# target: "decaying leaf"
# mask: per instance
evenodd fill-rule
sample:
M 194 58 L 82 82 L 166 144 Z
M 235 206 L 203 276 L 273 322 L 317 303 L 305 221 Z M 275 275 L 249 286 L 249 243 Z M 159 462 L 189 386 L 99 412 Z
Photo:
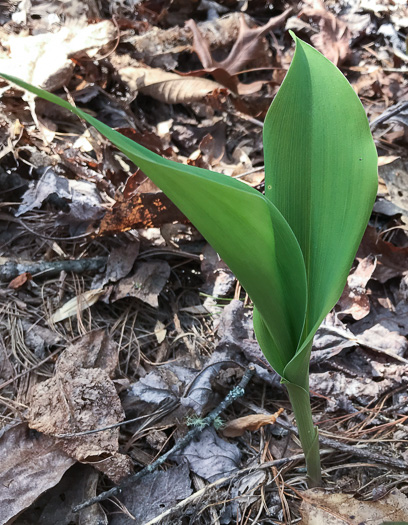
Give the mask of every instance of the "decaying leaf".
M 202 291 L 208 295 L 203 304 L 207 311 L 211 312 L 213 314 L 218 313 L 222 310 L 217 303 L 216 299 L 227 295 L 231 290 L 236 280 L 235 277 L 213 248 L 207 243 L 203 251 L 203 260 L 201 264 L 201 270 L 205 279 L 205 283 Z
M 353 324 L 350 328 L 357 337 L 360 344 L 365 344 L 369 347 L 371 346 L 389 351 L 398 356 L 403 356 L 408 348 L 408 343 L 407 339 L 408 333 L 408 305 L 404 300 L 397 304 L 393 310 L 379 307 L 368 316 L 358 322 Z
M 166 284 L 170 274 L 170 267 L 168 263 L 164 261 L 150 261 L 148 262 L 138 263 L 134 274 L 120 281 L 115 287 L 110 300 L 113 302 L 125 297 L 135 297 L 153 307 L 158 307 L 158 297 Z
M 369 298 L 366 291 L 366 286 L 372 275 L 376 267 L 377 262 L 375 257 L 371 255 L 363 259 L 360 259 L 356 268 L 348 277 L 346 286 L 340 299 L 338 305 L 340 308 L 342 314 L 351 314 L 355 320 L 360 320 L 370 313 L 370 305 Z
M 358 500 L 349 494 L 335 493 L 318 489 L 311 489 L 301 493 L 303 500 L 301 507 L 301 512 L 302 518 L 301 525 L 375 525 L 383 525 L 384 521 L 393 523 L 400 522 L 407 519 L 407 515 L 408 501 L 407 496 L 396 489 L 392 490 L 386 497 L 377 501 L 364 501 Z
M 404 215 L 408 217 L 408 163 L 397 157 L 393 162 L 382 165 L 379 169 L 379 175 L 384 179 L 392 202 L 401 209 L 405 211 Z
M 32 279 L 32 275 L 28 272 L 23 272 L 25 273 L 20 274 L 9 283 L 8 287 L 12 289 L 18 289 L 22 287 L 25 284 Z
M 126 84 L 130 91 L 134 93 L 142 93 L 158 100 L 169 104 L 188 103 L 200 101 L 208 94 L 223 88 L 221 84 L 205 78 L 196 78 L 188 77 L 154 68 L 148 68 L 126 67 L 118 71 L 122 81 Z
M 207 428 L 202 432 L 197 440 L 189 443 L 181 452 L 176 455 L 171 456 L 172 459 L 181 464 L 187 461 L 192 471 L 208 481 L 211 482 L 229 474 L 238 468 L 240 464 L 241 453 L 237 445 L 229 443 L 218 436 L 213 428 Z
M 165 339 L 167 334 L 167 331 L 165 325 L 159 320 L 157 320 L 154 331 L 157 340 L 160 345 Z
M 123 515 L 117 514 L 112 516 L 111 525 L 126 525 L 145 524 L 168 509 L 176 505 L 177 502 L 186 498 L 192 493 L 189 470 L 186 464 L 167 469 L 166 471 L 159 471 L 148 475 L 138 482 L 123 489 L 120 499 L 135 519 Z
M 189 27 L 193 33 L 193 46 L 195 51 L 200 59 L 204 69 L 189 73 L 189 75 L 202 75 L 209 72 L 218 82 L 234 92 L 241 94 L 249 94 L 258 91 L 264 82 L 255 82 L 251 84 L 244 84 L 238 80 L 237 75 L 247 69 L 246 65 L 252 67 L 255 61 L 257 69 L 261 66 L 266 54 L 263 38 L 267 33 L 283 24 L 291 11 L 291 7 L 280 15 L 272 18 L 263 26 L 253 28 L 249 28 L 243 14 L 240 19 L 240 25 L 237 38 L 227 58 L 220 62 L 216 61 L 211 54 L 209 44 L 202 35 L 194 20 L 190 20 L 186 23 L 186 27 Z
M 397 387 L 397 382 L 391 379 L 384 377 L 381 381 L 377 382 L 367 378 L 359 377 L 351 377 L 345 373 L 334 371 L 319 373 L 311 373 L 310 378 L 310 389 L 315 395 L 324 396 L 328 403 L 328 409 L 331 411 L 338 410 L 347 405 L 350 400 L 355 401 L 365 406 L 373 402 L 383 395 L 391 389 Z
M 226 424 L 223 428 L 221 433 L 226 437 L 238 437 L 243 435 L 247 430 L 252 432 L 260 429 L 260 428 L 269 424 L 274 424 L 277 418 L 281 415 L 284 410 L 285 409 L 281 408 L 273 415 L 255 414 L 251 415 L 242 417 L 231 421 Z
M 317 49 L 336 65 L 340 64 L 346 60 L 350 54 L 350 50 L 349 43 L 351 35 L 346 23 L 327 10 L 322 0 L 313 0 L 311 7 L 304 8 L 301 13 L 304 17 L 308 17 L 314 20 L 318 23 L 320 31 L 311 36 L 311 41 Z
M 52 203 L 59 211 L 57 222 L 58 225 L 68 225 L 72 235 L 80 234 L 85 232 L 89 224 L 100 219 L 104 215 L 104 210 L 99 192 L 94 184 L 87 181 L 69 179 L 59 175 L 51 168 L 47 168 L 38 181 L 31 182 L 29 188 L 23 196 L 23 199 L 16 213 L 17 217 L 22 215 L 34 209 L 39 208 L 46 202 Z
M 43 525 L 108 525 L 108 521 L 105 513 L 100 505 L 96 504 L 82 510 L 78 513 L 73 512 L 73 507 L 92 497 L 96 496 L 99 474 L 90 466 L 77 463 L 66 472 L 58 484 L 44 494 L 19 517 L 15 525 L 30 525 L 36 523 Z
M 157 193 L 138 193 L 130 198 L 117 200 L 114 206 L 107 211 L 101 222 L 99 231 L 99 235 L 103 235 L 123 232 L 132 229 L 158 227 L 164 224 L 176 221 L 184 223 L 188 222 L 184 215 L 178 209 L 161 191 Z
M 56 323 L 64 320 L 70 317 L 78 314 L 78 312 L 82 311 L 89 308 L 99 300 L 99 299 L 105 292 L 103 288 L 98 288 L 93 290 L 89 290 L 73 298 L 66 303 L 53 314 L 50 318 L 50 323 Z
M 51 91 L 58 89 L 67 84 L 71 77 L 75 64 L 68 58 L 79 52 L 85 51 L 91 56 L 106 44 L 115 38 L 116 31 L 114 24 L 107 20 L 96 24 L 89 24 L 79 29 L 77 25 L 66 26 L 54 33 L 49 32 L 30 36 L 11 35 L 7 41 L 2 43 L 9 48 L 9 57 L 0 59 L 0 70 L 16 74 L 27 81 Z
M 401 276 L 404 272 L 408 270 L 408 247 L 400 247 L 384 240 L 377 232 L 375 228 L 368 226 L 357 254 L 358 257 L 364 258 L 370 255 L 377 255 L 377 264 L 372 277 L 382 283 L 384 283 L 390 279 L 397 276 Z
M 34 501 L 44 492 L 58 483 L 65 471 L 76 461 L 63 451 L 55 438 L 30 431 L 25 423 L 21 423 L 12 427 L 4 427 L 0 434 L 0 523 L 4 524 L 17 515 Z
M 102 329 L 88 334 L 64 351 L 57 363 L 54 376 L 35 387 L 29 413 L 29 427 L 44 433 L 59 436 L 75 434 L 71 437 L 60 437 L 61 448 L 71 457 L 79 461 L 86 462 L 92 461 L 96 468 L 107 474 L 112 480 L 117 481 L 131 472 L 130 459 L 117 453 L 119 431 L 117 427 L 87 435 L 74 435 L 81 432 L 103 428 L 123 420 L 124 413 L 114 385 L 110 378 L 117 364 L 118 352 L 116 345 L 111 342 Z

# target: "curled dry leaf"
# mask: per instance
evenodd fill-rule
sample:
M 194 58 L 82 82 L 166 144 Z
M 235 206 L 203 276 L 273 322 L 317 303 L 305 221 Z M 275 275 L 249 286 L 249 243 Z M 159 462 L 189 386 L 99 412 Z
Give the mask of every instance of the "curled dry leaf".
M 235 93 L 244 94 L 250 94 L 259 90 L 266 81 L 258 81 L 251 84 L 244 84 L 239 81 L 237 75 L 245 70 L 248 66 L 256 61 L 257 68 L 264 66 L 267 68 L 271 65 L 265 63 L 267 55 L 268 48 L 263 40 L 264 36 L 273 29 L 278 27 L 283 24 L 291 11 L 291 7 L 279 16 L 270 19 L 265 25 L 253 28 L 248 27 L 245 17 L 241 14 L 238 36 L 227 58 L 220 62 L 216 61 L 211 55 L 209 43 L 203 37 L 195 22 L 190 19 L 185 26 L 190 28 L 193 34 L 193 47 L 205 69 L 188 73 L 191 75 L 201 75 L 209 73 L 220 83 Z
M 382 525 L 386 522 L 391 523 L 404 523 L 402 520 L 407 519 L 408 497 L 396 489 L 392 490 L 386 497 L 377 501 L 363 501 L 355 499 L 352 495 L 340 493 L 334 494 L 328 491 L 317 489 L 311 489 L 300 493 L 303 499 L 301 507 L 301 512 L 302 518 L 301 525 L 350 525 L 359 524 Z
M 38 498 L 44 492 L 58 483 L 65 472 L 75 461 L 65 452 L 61 448 L 55 439 L 49 436 L 32 433 L 24 422 L 10 428 L 2 429 L 0 437 L 0 523 L 7 523 Z
M 103 288 L 98 288 L 94 290 L 89 290 L 73 298 L 66 303 L 53 314 L 49 320 L 50 323 L 56 323 L 64 320 L 70 317 L 78 314 L 78 312 L 82 311 L 89 308 L 99 300 L 99 299 L 105 292 Z
M 24 272 L 16 277 L 10 282 L 8 287 L 12 289 L 18 289 L 22 287 L 25 284 L 32 279 L 32 275 L 28 272 Z
M 125 297 L 135 297 L 157 309 L 158 305 L 158 297 L 166 284 L 170 274 L 170 265 L 165 261 L 150 261 L 137 264 L 134 274 L 120 281 L 115 287 L 111 299 L 112 303 L 113 302 Z
M 360 259 L 356 268 L 348 277 L 346 286 L 340 299 L 338 304 L 342 314 L 350 314 L 356 320 L 360 320 L 370 313 L 370 302 L 366 290 L 366 286 L 372 275 L 376 267 L 377 262 L 375 257 L 370 255 L 363 259 Z
M 175 73 L 166 72 L 160 69 L 153 68 L 129 67 L 125 67 L 118 71 L 121 79 L 127 86 L 129 90 L 135 93 L 139 92 L 150 96 L 155 99 L 169 104 L 188 103 L 200 101 L 208 94 L 223 88 L 222 85 L 206 78 L 193 78 L 179 75 Z
M 110 376 L 113 372 L 117 363 L 118 353 L 116 345 L 111 342 L 102 330 L 88 334 L 64 351 L 57 363 L 55 373 L 53 377 L 37 385 L 34 390 L 29 413 L 29 427 L 46 434 L 60 436 L 61 449 L 74 459 L 84 462 L 92 461 L 97 469 L 105 473 L 116 482 L 131 472 L 131 462 L 127 457 L 117 453 L 119 430 L 115 428 L 86 435 L 74 435 L 82 432 L 103 428 L 117 423 L 123 420 L 124 416 L 120 400 Z M 67 438 L 67 434 L 75 434 Z
M 256 60 L 257 68 L 261 66 L 270 67 L 270 64 L 265 63 L 268 48 L 263 40 L 264 36 L 273 29 L 278 27 L 283 24 L 291 11 L 291 7 L 279 16 L 270 19 L 265 25 L 253 28 L 248 27 L 245 17 L 241 14 L 238 36 L 227 58 L 220 62 L 216 61 L 212 56 L 210 50 L 210 45 L 202 35 L 197 25 L 193 20 L 189 20 L 185 25 L 191 29 L 193 36 L 193 47 L 203 65 L 204 69 L 189 73 L 189 75 L 199 76 L 209 73 L 220 83 L 235 93 L 244 94 L 250 94 L 259 90 L 266 81 L 259 81 L 248 84 L 244 84 L 239 81 L 237 75 L 245 70 L 250 63 L 253 64 Z
M 226 424 L 223 428 L 221 433 L 226 437 L 238 437 L 243 435 L 247 431 L 255 431 L 260 429 L 260 428 L 269 424 L 274 424 L 279 416 L 283 413 L 284 409 L 280 408 L 276 413 L 272 415 L 256 414 L 251 415 L 242 417 L 231 421 Z
M 378 256 L 376 267 L 372 277 L 382 283 L 384 283 L 394 277 L 401 276 L 404 272 L 408 270 L 408 247 L 398 247 L 389 242 L 385 241 L 377 232 L 375 228 L 368 226 L 357 254 L 357 256 L 363 258 L 373 254 Z

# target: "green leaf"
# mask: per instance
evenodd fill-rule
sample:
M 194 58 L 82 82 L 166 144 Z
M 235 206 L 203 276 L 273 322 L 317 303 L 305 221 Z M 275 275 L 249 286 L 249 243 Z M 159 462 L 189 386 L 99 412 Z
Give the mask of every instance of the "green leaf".
M 292 382 L 304 385 L 305 371 L 308 366 L 310 341 L 321 322 L 340 297 L 356 252 L 367 224 L 377 192 L 377 155 L 364 108 L 349 83 L 337 68 L 314 48 L 292 35 L 296 42 L 296 51 L 291 65 L 282 85 L 269 110 L 265 121 L 264 134 L 266 196 L 281 212 L 294 232 L 303 253 L 307 275 L 308 305 L 302 343 L 298 348 L 296 358 L 285 368 L 285 377 Z
M 240 281 L 253 301 L 269 329 L 268 359 L 280 375 L 293 355 L 302 334 L 306 309 L 306 277 L 302 254 L 294 234 L 281 214 L 271 202 L 254 189 L 239 181 L 226 176 L 195 167 L 184 165 L 162 158 L 105 125 L 83 111 L 70 105 L 67 101 L 9 75 L 0 75 L 8 80 L 45 99 L 68 109 L 91 124 L 114 144 L 149 176 L 191 221 L 213 246 Z

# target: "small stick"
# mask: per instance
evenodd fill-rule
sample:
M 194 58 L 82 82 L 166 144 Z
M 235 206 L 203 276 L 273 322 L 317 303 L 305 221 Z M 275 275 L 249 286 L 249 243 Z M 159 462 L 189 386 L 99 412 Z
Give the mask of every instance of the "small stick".
M 62 271 L 80 273 L 90 271 L 100 271 L 106 265 L 107 257 L 98 257 L 75 260 L 47 261 L 30 261 L 1 258 L 0 267 L 0 281 L 9 281 L 26 271 L 34 276 L 45 275 L 48 277 L 59 274 Z
M 168 459 L 168 457 L 182 449 L 206 428 L 210 426 L 221 413 L 237 399 L 243 396 L 246 388 L 255 371 L 256 370 L 251 364 L 246 370 L 239 384 L 231 390 L 222 402 L 202 420 L 201 426 L 195 427 L 191 430 L 181 439 L 175 444 L 173 448 L 161 456 L 155 461 L 137 473 L 129 477 L 119 485 L 92 498 L 74 507 L 72 512 L 78 512 L 94 504 L 105 500 L 122 492 L 123 488 L 133 483 L 145 475 L 153 472 Z

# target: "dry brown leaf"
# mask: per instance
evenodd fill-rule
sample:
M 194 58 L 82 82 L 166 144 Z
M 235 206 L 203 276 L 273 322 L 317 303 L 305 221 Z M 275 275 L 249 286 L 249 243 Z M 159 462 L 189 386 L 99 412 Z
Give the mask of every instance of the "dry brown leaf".
M 106 427 L 122 421 L 124 417 L 122 406 L 114 385 L 110 378 L 117 364 L 118 352 L 116 345 L 111 342 L 102 329 L 90 333 L 83 337 L 76 343 L 65 350 L 58 360 L 53 377 L 37 385 L 34 390 L 29 413 L 29 427 L 46 434 L 60 436 L 61 448 L 71 457 L 82 462 L 92 461 L 97 469 L 105 473 L 116 483 L 131 472 L 131 460 L 117 452 L 119 431 L 117 427 L 87 435 L 75 435 L 71 437 L 61 437 Z
M 312 6 L 303 9 L 299 16 L 304 15 L 315 20 L 319 24 L 320 31 L 312 36 L 310 40 L 317 49 L 336 65 L 340 64 L 346 60 L 349 56 L 350 52 L 349 42 L 351 37 L 351 34 L 346 24 L 332 13 L 326 9 L 324 3 L 320 0 L 313 0 Z
M 222 430 L 222 434 L 226 437 L 238 437 L 243 435 L 247 431 L 256 431 L 260 429 L 260 428 L 269 424 L 274 424 L 279 416 L 283 413 L 284 409 L 280 408 L 274 415 L 255 414 L 238 418 L 229 422 L 224 426 Z
M 384 521 L 389 522 L 400 522 L 407 519 L 408 511 L 408 500 L 406 496 L 396 489 L 392 490 L 385 498 L 375 501 L 362 501 L 355 499 L 352 495 L 340 493 L 334 494 L 328 491 L 317 489 L 311 489 L 298 494 L 302 495 L 303 501 L 301 507 L 302 520 L 299 525 L 383 525 Z
M 370 313 L 370 304 L 366 289 L 367 284 L 375 270 L 377 262 L 376 258 L 372 254 L 363 259 L 360 259 L 357 268 L 348 276 L 347 283 L 338 304 L 342 314 L 350 314 L 356 320 L 360 320 Z
M 167 282 L 170 275 L 170 267 L 168 263 L 164 261 L 150 261 L 137 264 L 136 269 L 134 274 L 120 281 L 115 287 L 110 300 L 113 302 L 125 297 L 135 297 L 155 308 L 158 308 L 158 297 Z
M 210 73 L 217 81 L 235 93 L 244 94 L 248 94 L 253 93 L 259 90 L 265 82 L 261 81 L 255 82 L 251 84 L 244 84 L 239 81 L 237 75 L 245 70 L 250 63 L 252 68 L 255 61 L 257 68 L 264 65 L 266 50 L 263 38 L 267 33 L 283 24 L 286 19 L 289 15 L 292 9 L 290 7 L 280 15 L 271 19 L 263 26 L 252 28 L 248 26 L 243 14 L 240 19 L 240 25 L 237 38 L 227 58 L 220 62 L 216 61 L 211 54 L 209 44 L 202 35 L 194 20 L 189 20 L 185 25 L 192 30 L 194 39 L 193 46 L 203 66 L 202 70 L 192 72 L 188 75 L 196 75 L 200 76 L 206 73 Z
M 108 233 L 118 233 L 133 229 L 157 227 L 167 223 L 171 223 L 175 221 L 184 223 L 188 222 L 184 215 L 178 209 L 161 191 L 157 193 L 138 193 L 127 199 L 123 198 L 117 201 L 111 209 L 107 211 L 101 222 L 99 231 L 99 235 L 104 235 Z
M 168 72 L 156 68 L 126 67 L 118 71 L 122 81 L 126 84 L 130 91 L 135 93 L 139 92 L 152 97 L 159 101 L 171 104 L 184 103 L 189 103 L 202 100 L 208 94 L 223 88 L 221 84 L 205 78 L 188 77 Z
M 5 524 L 36 500 L 41 494 L 58 483 L 65 471 L 76 462 L 62 450 L 56 439 L 52 437 L 31 432 L 25 422 L 9 428 L 4 428 L 0 437 L 0 523 Z
M 16 289 L 20 288 L 30 280 L 32 279 L 32 275 L 28 272 L 23 272 L 25 273 L 20 274 L 9 283 L 8 287 L 12 289 Z
M 376 269 L 373 274 L 373 278 L 377 280 L 381 283 L 384 283 L 388 280 L 394 277 L 401 276 L 404 272 L 408 270 L 408 247 L 398 247 L 389 242 L 385 241 L 377 232 L 375 228 L 368 226 L 365 233 L 361 244 L 358 251 L 357 256 L 363 258 L 373 254 L 378 256 Z

